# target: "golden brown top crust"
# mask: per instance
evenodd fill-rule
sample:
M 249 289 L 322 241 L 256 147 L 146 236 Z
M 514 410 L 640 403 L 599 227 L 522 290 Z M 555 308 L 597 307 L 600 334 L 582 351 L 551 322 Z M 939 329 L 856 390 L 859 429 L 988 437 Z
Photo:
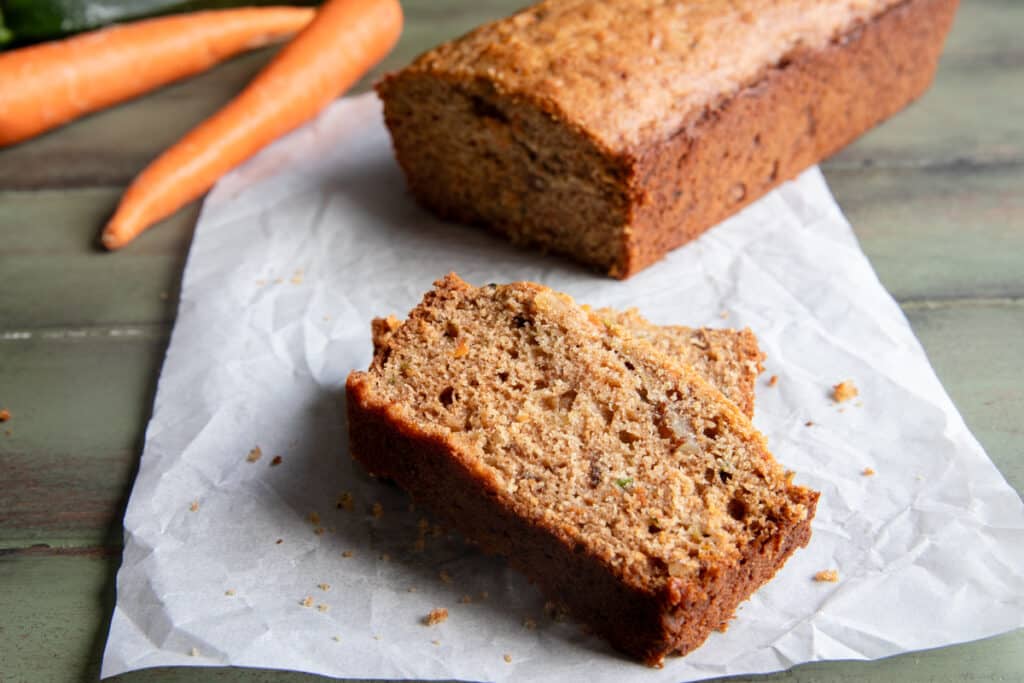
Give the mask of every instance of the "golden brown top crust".
M 523 96 L 585 131 L 611 152 L 627 152 L 671 137 L 704 109 L 757 80 L 764 71 L 798 48 L 819 49 L 903 0 L 601 0 L 547 0 L 507 18 L 484 25 L 457 40 L 445 43 L 419 57 L 409 68 L 409 72 L 428 72 L 459 80 L 486 80 L 500 93 Z

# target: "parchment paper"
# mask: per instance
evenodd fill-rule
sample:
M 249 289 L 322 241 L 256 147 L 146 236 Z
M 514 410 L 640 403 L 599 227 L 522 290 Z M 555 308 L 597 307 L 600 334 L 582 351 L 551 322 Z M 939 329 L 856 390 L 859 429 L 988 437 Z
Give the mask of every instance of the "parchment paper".
M 816 168 L 626 282 L 613 281 L 556 258 L 520 250 L 478 229 L 440 223 L 408 198 L 373 95 L 339 101 L 312 124 L 283 139 L 219 183 L 203 207 L 184 277 L 179 313 L 164 365 L 140 467 L 125 518 L 125 548 L 102 676 L 158 665 L 230 665 L 300 670 L 340 677 L 564 681 L 674 681 L 777 670 L 817 659 L 867 659 L 989 636 L 1024 625 L 1024 507 L 963 424 L 896 303 L 883 290 Z M 592 305 L 636 306 L 657 323 L 752 327 L 769 357 L 757 390 L 756 420 L 777 458 L 822 495 L 809 548 L 797 552 L 776 578 L 743 604 L 727 633 L 714 633 L 702 648 L 655 671 L 626 660 L 575 624 L 546 617 L 538 590 L 517 574 L 440 530 L 397 489 L 367 478 L 348 456 L 342 385 L 349 371 L 369 364 L 369 322 L 376 314 L 405 314 L 438 277 L 452 270 L 474 284 L 530 279 L 548 284 Z M 861 390 L 858 399 L 839 405 L 830 400 L 830 386 L 847 378 Z M 447 622 L 427 627 L 421 620 L 435 606 L 449 609 Z M 838 583 L 815 582 L 813 574 L 836 568 Z

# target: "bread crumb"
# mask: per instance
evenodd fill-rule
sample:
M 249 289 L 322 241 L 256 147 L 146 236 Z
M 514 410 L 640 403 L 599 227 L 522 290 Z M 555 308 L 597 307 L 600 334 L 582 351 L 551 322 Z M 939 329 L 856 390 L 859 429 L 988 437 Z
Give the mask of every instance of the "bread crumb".
M 354 499 L 351 493 L 347 492 L 343 492 L 337 497 L 336 504 L 337 509 L 343 509 L 347 511 L 352 511 L 354 508 Z
M 876 472 L 873 468 L 869 467 L 865 467 L 862 471 L 861 475 L 866 476 L 873 476 L 877 473 Z
M 199 509 L 199 504 L 198 500 L 193 500 L 190 504 L 188 509 L 192 512 L 197 512 Z
M 778 383 L 778 379 L 779 379 L 777 375 L 773 375 L 769 378 L 768 383 L 768 387 L 773 387 L 777 385 Z
M 371 511 L 372 516 L 378 519 L 383 516 L 383 507 L 379 502 L 375 502 L 372 506 Z
M 722 310 L 719 315 L 720 318 L 724 320 L 724 319 L 728 319 L 730 313 L 726 310 Z
M 390 555 L 387 553 L 383 553 L 380 555 L 380 559 L 385 562 L 388 562 L 390 559 Z
M 6 422 L 11 419 L 11 414 L 9 410 L 5 408 L 6 409 L 0 409 L 0 422 Z
M 304 271 L 301 269 L 297 269 L 294 273 L 290 280 L 291 284 L 302 284 L 304 275 Z
M 233 589 L 229 589 L 225 591 L 225 596 L 230 596 L 228 597 L 235 596 L 237 592 Z
M 466 341 L 463 339 L 453 352 L 453 358 L 459 359 L 465 357 L 469 352 L 469 347 Z
M 484 601 L 488 599 L 490 594 L 486 591 L 482 591 L 479 595 L 479 599 Z
M 318 583 L 318 588 L 323 591 L 328 591 L 331 589 L 331 585 L 327 583 Z
M 524 618 L 522 624 L 525 629 L 530 630 L 535 630 L 537 627 L 537 623 L 535 619 L 527 617 L 528 618 Z
M 317 604 L 316 609 L 320 612 L 326 612 L 329 610 L 329 606 L 325 604 Z
M 503 655 L 503 658 L 506 663 L 511 663 L 512 661 L 512 656 L 507 653 Z
M 314 603 L 312 596 L 307 596 L 302 600 L 301 600 L 299 604 L 304 607 L 312 607 Z
M 417 588 L 415 586 L 411 586 L 408 588 L 408 592 L 412 593 L 416 593 L 417 592 Z
M 459 602 L 463 604 L 468 604 L 472 603 L 472 596 L 471 596 L 467 594 L 465 595 L 464 595 L 460 598 Z
M 281 544 L 283 543 L 283 539 L 282 538 L 278 538 L 277 540 L 276 538 L 275 544 Z
M 452 582 L 452 577 L 447 570 L 440 570 L 439 577 L 442 582 L 447 584 Z
M 374 640 L 381 640 L 381 636 L 379 634 L 375 634 L 372 636 Z
M 840 403 L 851 399 L 857 396 L 859 392 L 857 388 L 851 380 L 845 380 L 833 386 L 833 398 L 835 402 Z
M 428 626 L 432 626 L 437 624 L 442 623 L 448 619 L 448 610 L 445 608 L 435 608 L 429 612 L 427 616 L 423 618 L 423 623 Z
M 441 642 L 442 641 L 436 640 L 432 640 L 431 643 L 436 646 L 440 646 Z
M 815 423 L 812 421 L 808 420 L 805 424 L 805 426 L 809 427 L 814 426 Z
M 315 535 L 319 536 L 324 534 L 326 530 L 324 527 L 315 527 L 313 531 Z
M 315 526 L 320 524 L 321 520 L 319 514 L 315 512 L 310 512 L 306 519 Z
M 813 577 L 816 582 L 837 582 L 839 579 L 838 570 L 820 570 Z
M 270 466 L 275 466 L 280 465 L 283 461 L 283 457 L 279 455 L 275 455 L 272 459 L 270 463 Z
M 256 446 L 250 450 L 246 457 L 246 461 L 250 463 L 254 463 L 259 460 L 262 456 L 262 449 L 258 446 Z
M 721 633 L 725 633 L 728 631 L 729 625 L 729 621 L 727 620 L 718 626 L 716 630 Z
M 353 557 L 353 551 L 349 550 L 346 550 L 341 553 L 342 557 L 346 558 L 350 558 Z
M 341 642 L 341 637 L 337 635 L 336 635 L 331 638 L 336 642 Z
M 200 656 L 200 652 L 199 652 L 198 648 L 194 647 L 190 649 L 189 655 L 193 657 L 197 657 Z

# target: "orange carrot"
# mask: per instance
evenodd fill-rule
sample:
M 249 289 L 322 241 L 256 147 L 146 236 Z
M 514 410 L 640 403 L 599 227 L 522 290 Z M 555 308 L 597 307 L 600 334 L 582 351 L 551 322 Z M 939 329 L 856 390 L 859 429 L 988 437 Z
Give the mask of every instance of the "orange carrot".
M 326 105 L 345 91 L 386 55 L 396 43 L 402 27 L 402 14 L 398 0 L 328 0 L 319 10 L 315 19 L 274 58 L 234 100 L 193 130 L 144 169 L 127 190 L 102 235 L 102 244 L 112 251 L 127 244 L 149 226 L 205 193 L 221 176 L 256 153 L 268 143 L 314 117 Z
M 0 53 L 0 147 L 17 143 L 84 115 L 137 96 L 158 87 L 202 71 L 240 52 L 269 44 L 298 32 L 315 16 L 315 10 L 307 8 L 272 7 L 208 11 L 153 19 L 111 27 L 62 40 Z

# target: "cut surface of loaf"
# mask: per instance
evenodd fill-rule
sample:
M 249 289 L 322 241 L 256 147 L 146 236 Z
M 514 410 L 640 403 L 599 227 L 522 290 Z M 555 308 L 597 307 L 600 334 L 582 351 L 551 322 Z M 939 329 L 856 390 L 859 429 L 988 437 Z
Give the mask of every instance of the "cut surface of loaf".
M 618 277 L 627 277 L 843 146 L 920 95 L 931 82 L 958 0 L 604 0 L 548 0 L 439 46 L 377 84 L 397 158 L 418 201 L 446 218 L 486 226 L 518 242 L 560 252 Z
M 636 308 L 620 311 L 610 308 L 601 308 L 594 312 L 607 325 L 622 325 L 634 336 L 647 341 L 676 361 L 690 366 L 727 398 L 735 402 L 748 417 L 753 417 L 755 405 L 755 381 L 763 369 L 762 362 L 764 355 L 758 346 L 756 336 L 748 329 L 738 330 L 655 325 L 642 316 Z M 374 319 L 370 325 L 375 352 L 383 347 L 394 331 L 402 324 L 395 316 Z
M 346 381 L 351 452 L 373 475 L 391 478 L 423 505 L 489 552 L 501 554 L 617 648 L 653 665 L 670 652 L 689 652 L 729 618 L 738 604 L 776 572 L 795 549 L 807 543 L 818 494 L 792 483 L 792 476 L 775 461 L 747 417 L 692 369 L 673 362 L 648 343 L 604 322 L 563 295 L 531 282 L 474 288 L 451 274 L 437 284 L 377 351 L 368 372 L 353 372 Z

